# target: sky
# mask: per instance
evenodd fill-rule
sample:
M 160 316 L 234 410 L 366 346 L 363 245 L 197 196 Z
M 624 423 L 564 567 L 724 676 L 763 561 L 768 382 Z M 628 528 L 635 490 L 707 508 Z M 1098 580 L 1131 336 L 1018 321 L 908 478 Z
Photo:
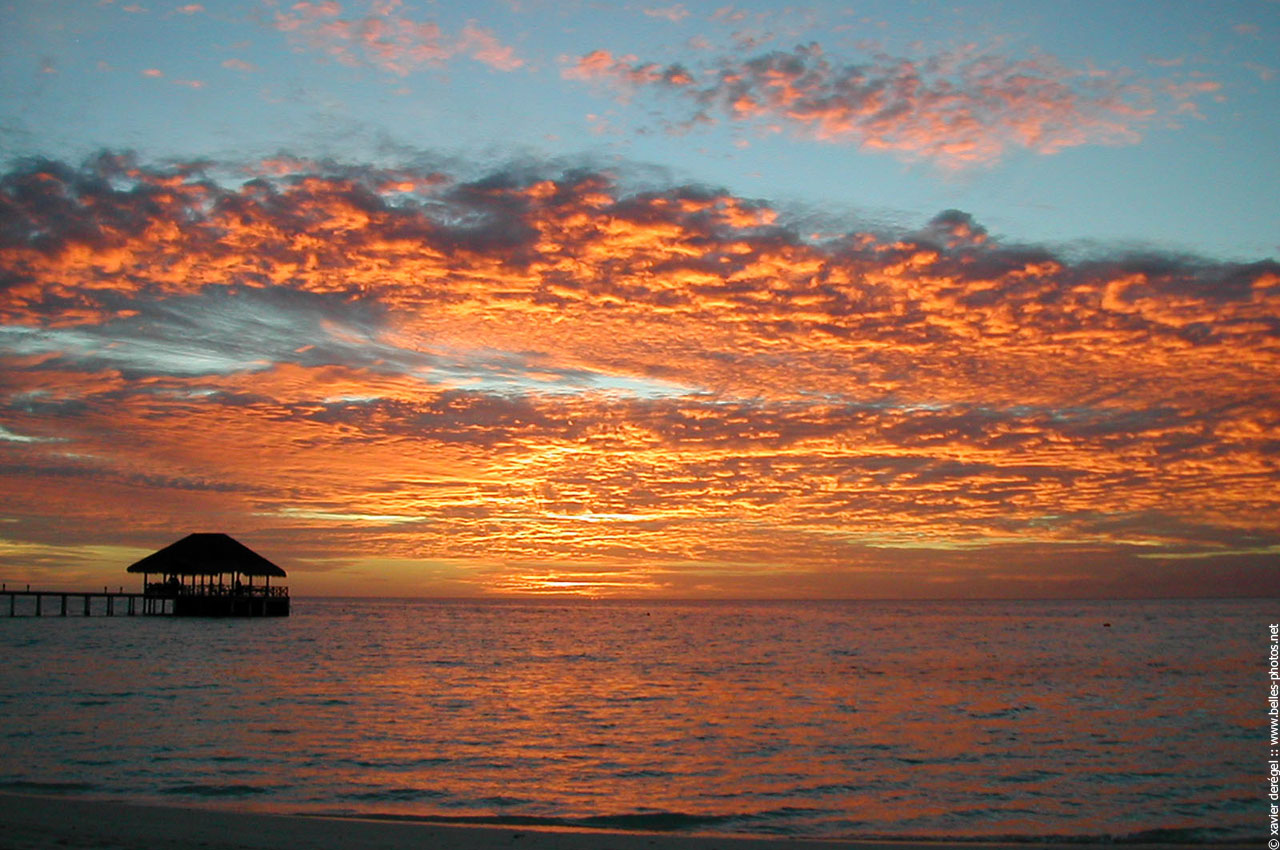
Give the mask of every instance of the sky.
M 1280 2 L 938 2 L 744 3 L 410 2 L 406 0 L 0 0 L 0 579 L 57 589 L 124 583 L 126 565 L 192 531 L 225 531 L 285 568 L 295 595 L 474 596 L 542 594 L 747 598 L 912 598 L 1276 595 L 1280 528 Z

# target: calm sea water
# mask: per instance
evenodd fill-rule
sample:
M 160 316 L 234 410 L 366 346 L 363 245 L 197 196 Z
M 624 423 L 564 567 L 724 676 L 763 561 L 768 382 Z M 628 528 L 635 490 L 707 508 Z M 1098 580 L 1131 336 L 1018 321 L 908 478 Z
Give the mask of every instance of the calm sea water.
M 1042 839 L 1049 836 L 1155 836 L 1193 842 L 1259 837 L 1264 827 L 1266 625 L 1278 614 L 1275 601 L 780 603 L 490 602 L 297 599 L 289 619 L 232 621 L 134 617 L 0 618 L 0 789 L 292 812 L 375 814 L 499 822 L 833 837 Z

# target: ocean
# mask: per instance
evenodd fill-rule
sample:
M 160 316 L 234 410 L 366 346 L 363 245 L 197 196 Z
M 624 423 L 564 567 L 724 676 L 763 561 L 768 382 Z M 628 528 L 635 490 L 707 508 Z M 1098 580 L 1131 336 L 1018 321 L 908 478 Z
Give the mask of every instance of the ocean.
M 206 620 L 159 617 L 0 617 L 0 790 L 225 808 L 453 821 L 836 838 L 1047 840 L 1053 838 L 1203 842 L 1262 838 L 1266 819 L 1266 627 L 1280 612 L 1274 600 L 865 602 L 443 601 L 296 598 L 289 619 Z

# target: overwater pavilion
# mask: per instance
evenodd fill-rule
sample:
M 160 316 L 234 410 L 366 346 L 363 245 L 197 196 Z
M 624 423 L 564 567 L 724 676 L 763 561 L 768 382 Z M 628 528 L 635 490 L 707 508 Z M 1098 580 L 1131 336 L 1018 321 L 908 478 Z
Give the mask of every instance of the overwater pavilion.
M 224 533 L 193 533 L 129 566 L 126 571 L 143 575 L 144 613 L 169 613 L 182 616 L 289 616 L 290 602 L 287 586 L 271 583 L 272 578 L 286 578 L 284 570 Z

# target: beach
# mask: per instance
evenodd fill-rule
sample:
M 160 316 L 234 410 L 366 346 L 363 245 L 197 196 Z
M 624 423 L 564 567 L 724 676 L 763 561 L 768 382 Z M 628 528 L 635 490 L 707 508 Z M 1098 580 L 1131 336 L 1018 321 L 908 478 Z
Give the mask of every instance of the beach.
M 403 850 L 411 848 L 456 848 L 460 850 L 685 850 L 781 850 L 786 847 L 807 850 L 907 850 L 926 847 L 935 850 L 957 847 L 979 850 L 1016 845 L 980 842 L 947 843 L 849 842 L 804 839 L 573 830 L 526 827 L 461 826 L 433 823 L 320 817 L 144 805 L 74 798 L 0 794 L 0 847 L 4 850 L 42 850 L 46 848 L 93 848 L 97 850 L 188 850 Z M 1042 850 L 1065 848 L 1084 850 L 1092 845 L 1073 842 L 1036 844 Z M 1135 845 L 1143 848 L 1178 847 L 1184 845 L 1154 843 Z M 1244 848 L 1246 843 L 1214 845 L 1219 848 Z

